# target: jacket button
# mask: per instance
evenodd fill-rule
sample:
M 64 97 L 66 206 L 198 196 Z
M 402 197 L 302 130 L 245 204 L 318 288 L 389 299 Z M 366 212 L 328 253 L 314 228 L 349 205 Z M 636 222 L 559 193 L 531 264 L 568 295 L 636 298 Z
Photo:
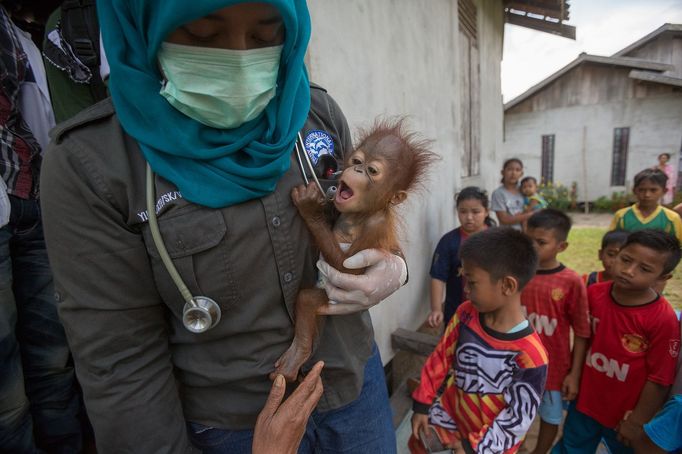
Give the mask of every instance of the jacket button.
M 287 283 L 291 282 L 293 278 L 293 274 L 290 272 L 288 272 L 284 274 L 283 278 L 286 283 Z
M 280 226 L 281 224 L 281 220 L 279 216 L 274 216 L 271 221 L 272 225 L 276 228 Z
M 62 301 L 62 297 L 60 293 L 55 291 L 54 294 L 54 298 L 56 302 L 60 302 Z

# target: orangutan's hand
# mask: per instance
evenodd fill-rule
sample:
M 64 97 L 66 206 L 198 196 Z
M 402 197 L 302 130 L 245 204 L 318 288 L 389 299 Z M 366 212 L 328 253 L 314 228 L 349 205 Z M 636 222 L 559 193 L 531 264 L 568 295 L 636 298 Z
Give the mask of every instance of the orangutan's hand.
M 301 185 L 293 187 L 291 195 L 294 205 L 298 208 L 299 213 L 306 223 L 326 222 L 325 215 L 325 206 L 326 200 L 315 183 L 311 182 L 307 186 Z

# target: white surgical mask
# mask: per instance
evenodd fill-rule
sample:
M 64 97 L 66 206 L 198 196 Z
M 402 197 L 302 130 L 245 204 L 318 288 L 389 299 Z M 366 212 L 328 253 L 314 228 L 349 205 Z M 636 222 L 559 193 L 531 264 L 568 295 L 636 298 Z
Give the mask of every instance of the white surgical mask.
M 259 116 L 275 95 L 282 45 L 248 50 L 232 50 L 181 45 L 164 42 L 158 54 L 158 60 L 166 79 L 160 93 L 171 105 L 189 117 L 209 126 L 222 129 L 233 129 Z

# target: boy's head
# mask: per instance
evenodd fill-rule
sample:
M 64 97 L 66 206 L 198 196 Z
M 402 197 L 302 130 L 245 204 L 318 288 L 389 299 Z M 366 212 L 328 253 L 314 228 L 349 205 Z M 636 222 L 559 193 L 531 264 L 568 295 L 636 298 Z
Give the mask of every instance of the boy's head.
M 680 261 L 681 255 L 680 244 L 676 237 L 660 230 L 646 229 L 633 232 L 629 234 L 616 259 L 613 266 L 614 284 L 626 290 L 642 290 L 656 286 L 671 277 L 671 273 Z
M 534 275 L 537 267 L 538 259 L 531 240 L 521 232 L 508 227 L 494 227 L 473 235 L 462 244 L 460 252 L 467 289 L 471 301 L 480 312 L 489 312 L 497 309 L 505 303 L 511 296 L 518 294 Z
M 598 256 L 607 274 L 611 276 L 613 275 L 613 265 L 620 250 L 626 241 L 629 233 L 622 230 L 615 230 L 608 232 L 603 236 L 600 249 L 598 253 Z
M 537 193 L 537 181 L 533 176 L 523 177 L 520 184 L 521 186 L 521 191 L 524 196 L 529 197 Z
M 634 180 L 633 192 L 638 202 L 638 205 L 643 208 L 653 208 L 657 206 L 659 201 L 666 191 L 666 186 L 668 178 L 664 172 L 657 168 L 649 168 L 641 171 L 635 175 Z
M 570 218 L 564 213 L 555 209 L 549 208 L 537 212 L 530 217 L 527 222 L 527 235 L 532 239 L 538 254 L 540 267 L 554 261 L 559 253 L 564 251 L 568 247 L 567 238 L 571 228 L 572 222 Z

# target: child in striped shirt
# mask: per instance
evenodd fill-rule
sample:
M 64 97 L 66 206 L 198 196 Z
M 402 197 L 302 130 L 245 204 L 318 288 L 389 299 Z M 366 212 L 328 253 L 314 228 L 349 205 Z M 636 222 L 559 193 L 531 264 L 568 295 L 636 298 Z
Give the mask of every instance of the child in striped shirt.
M 420 384 L 413 394 L 415 414 L 412 419 L 413 434 L 408 445 L 412 453 L 424 453 L 429 432 L 434 431 L 442 444 L 458 453 L 469 452 L 484 453 L 513 453 L 517 451 L 537 412 L 543 392 L 547 373 L 548 357 L 540 339 L 523 315 L 520 293 L 536 272 L 538 257 L 529 238 L 516 230 L 507 227 L 489 229 L 473 235 L 461 246 L 460 254 L 469 300 L 461 305 L 447 327 L 444 335 L 423 367 Z

